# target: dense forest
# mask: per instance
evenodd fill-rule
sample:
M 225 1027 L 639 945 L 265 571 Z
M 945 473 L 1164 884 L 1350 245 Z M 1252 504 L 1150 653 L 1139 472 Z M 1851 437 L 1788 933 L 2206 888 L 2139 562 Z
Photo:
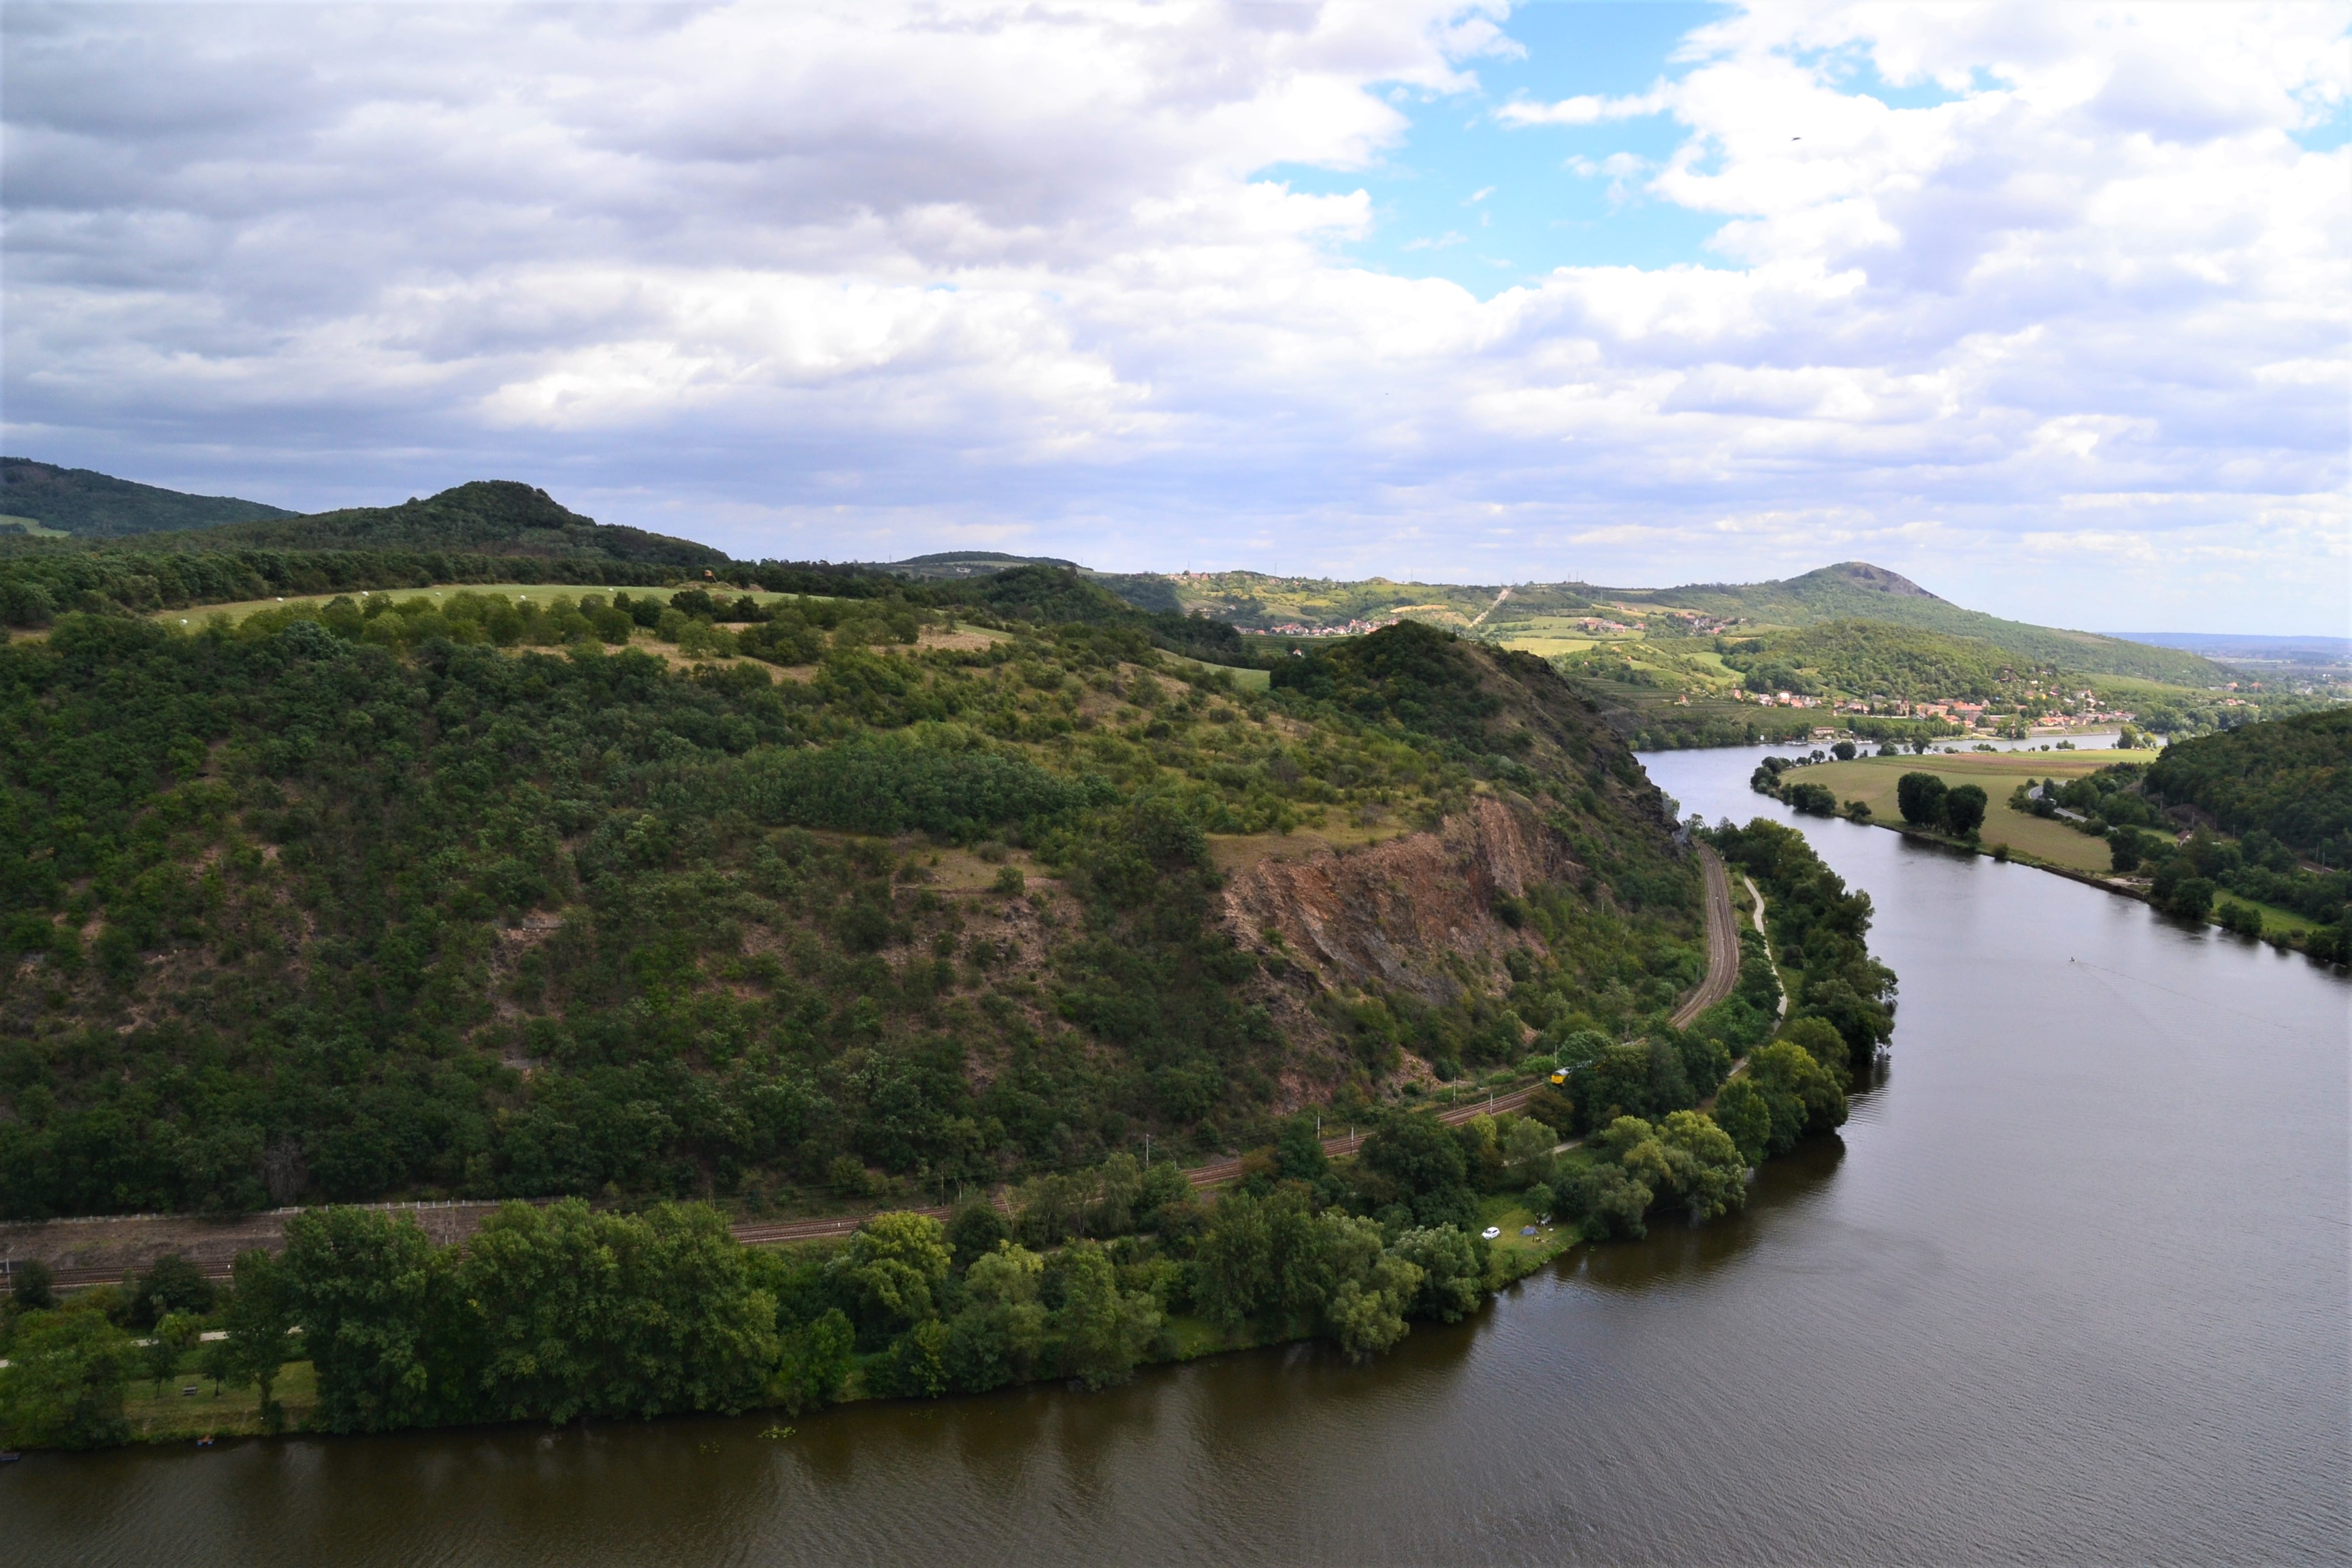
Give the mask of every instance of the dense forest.
M 263 1426 L 283 1417 L 272 1390 L 299 1373 L 307 1426 L 346 1432 L 463 1421 L 625 1416 L 977 1390 L 1042 1376 L 1114 1383 L 1139 1363 L 1232 1345 L 1322 1336 L 1359 1358 L 1471 1310 L 1544 1247 L 1489 1248 L 1480 1226 L 1507 1211 L 1596 1240 L 1740 1207 L 1748 1166 L 1843 1122 L 1846 1089 L 1891 1032 L 1894 977 L 1867 957 L 1868 904 L 1769 824 L 1712 836 L 1767 890 L 1773 943 L 1747 931 L 1736 992 L 1685 1030 L 1667 1013 L 1704 969 L 1697 867 L 1668 806 L 1611 726 L 1549 664 L 1410 622 L 1341 643 L 1255 639 L 1052 563 L 929 581 L 809 563 L 704 564 L 571 515 L 523 487 L 475 486 L 348 524 L 307 518 L 214 548 L 30 546 L 0 556 L 0 822 L 22 849 L 0 871 L 0 1205 L 9 1216 L 305 1204 L 280 1255 L 246 1254 L 226 1290 L 178 1260 L 58 1303 L 30 1269 L 0 1315 L 0 1438 L 65 1447 L 120 1440 L 129 1387 L 195 1371 L 257 1392 Z M 1351 973 L 1287 944 L 1298 913 L 1231 897 L 1274 854 L 1343 866 L 1388 844 L 1550 866 L 1445 917 L 1479 929 Z M 403 1216 L 334 1205 L 390 1195 L 518 1198 L 459 1248 L 436 1247 Z M 1447 1080 L 1551 1073 L 1525 1110 L 1444 1124 L 1422 1106 Z M 842 1242 L 747 1248 L 727 1215 L 844 1207 L 870 1216 Z M 1238 1182 L 1211 1202 L 1176 1162 L 1244 1149 Z M 1370 1129 L 1355 1159 L 1327 1159 L 1314 1107 Z M 964 1195 L 948 1222 L 890 1206 Z M 285 598 L 251 615 L 205 616 L 205 605 Z M 1449 838 L 1475 819 L 1503 839 Z
M 353 509 L 298 517 L 262 508 L 256 521 L 177 523 L 184 531 L 142 531 L 131 547 L 155 553 L 246 550 L 309 552 L 392 551 L 596 558 L 696 570 L 727 564 L 726 552 L 700 544 L 625 526 L 599 524 L 563 507 L 538 489 L 515 481 L 474 481 L 394 506 Z M 85 545 L 49 542 L 16 547 L 21 551 L 120 550 L 121 542 L 100 538 Z
M 234 498 L 193 495 L 129 481 L 88 469 L 71 468 L 19 458 L 0 458 L 0 517 L 28 519 L 55 532 L 84 538 L 110 538 L 291 517 L 296 514 L 280 508 Z
M 1227 1347 L 1322 1337 L 1358 1360 L 1392 1349 L 1418 1321 L 1457 1321 L 1559 1245 L 1496 1248 L 1477 1229 L 1497 1211 L 1557 1221 L 1559 1240 L 1637 1236 L 1661 1216 L 1697 1224 L 1743 1207 L 1749 1167 L 1844 1122 L 1848 1090 L 1891 1034 L 1894 979 L 1865 950 L 1871 905 L 1818 861 L 1801 835 L 1762 821 L 1710 834 L 1726 857 L 1767 889 L 1770 941 L 1748 931 L 1738 989 L 1685 1032 L 1658 1023 L 1631 1041 L 1581 1029 L 1559 1041 L 1558 1089 L 1540 1089 L 1525 1115 L 1476 1116 L 1454 1126 L 1402 1104 L 1363 1109 L 1371 1130 L 1353 1160 L 1331 1161 L 1308 1112 L 1268 1122 L 1236 1185 L 1210 1200 L 1172 1163 L 1116 1152 L 1092 1168 L 1034 1174 L 996 1204 L 974 1200 L 941 1220 L 908 1212 L 877 1214 L 844 1240 L 766 1248 L 740 1246 L 709 1205 L 656 1203 L 638 1210 L 509 1204 L 461 1247 L 434 1246 L 405 1215 L 349 1208 L 309 1209 L 290 1221 L 283 1254 L 244 1253 L 226 1291 L 178 1259 L 60 1304 L 37 1268 L 20 1278 L 0 1320 L 0 1441 L 80 1448 L 126 1438 L 125 1397 L 137 1380 L 199 1374 L 257 1392 L 257 1429 L 279 1430 L 289 1362 L 307 1373 L 303 1426 L 347 1433 L 480 1421 L 620 1418 L 769 1406 L 793 1414 L 846 1398 L 974 1393 L 1044 1376 L 1116 1384 L 1139 1365 Z
M 2168 747 L 2147 773 L 2144 793 L 2164 804 L 2191 808 L 2232 835 L 2264 834 L 2288 849 L 2337 868 L 2352 867 L 2352 709 L 2340 709 L 2253 725 Z
M 1264 692 L 1154 646 L 1190 626 L 1130 611 L 1055 626 L 890 597 L 803 599 L 761 607 L 688 590 L 514 605 L 493 595 L 349 596 L 184 633 L 146 620 L 68 613 L 0 653 L 6 830 L 23 850 L 0 874 L 10 964 L 0 975 L 0 1183 L 9 1215 L 250 1206 L 394 1194 L 725 1196 L 754 1204 L 919 1193 L 1096 1161 L 1151 1133 L 1164 1148 L 1228 1148 L 1276 1111 L 1287 1079 L 1369 1105 L 1424 1062 L 1468 1071 L 1517 1059 L 1538 1029 L 1627 1031 L 1663 1008 L 1697 963 L 1696 880 L 1639 766 L 1546 668 L 1412 626 L 1289 659 Z M 1294 1039 L 1269 1022 L 1285 985 L 1255 933 L 1223 923 L 1212 842 L 1313 828 L 1404 832 L 1496 792 L 1528 802 L 1593 868 L 1514 916 L 1559 940 L 1507 973 L 1469 974 L 1451 1002 L 1352 992 L 1299 1002 Z M 1062 573 L 992 584 L 1011 600 L 1110 599 Z
M 2226 927 L 2340 963 L 2352 961 L 2352 710 L 2336 710 L 2257 724 L 2169 746 L 2152 765 L 2120 764 L 2033 792 L 2021 784 L 2011 806 L 2047 816 L 2071 812 L 2077 830 L 2107 839 L 2115 871 L 2144 879 L 2152 902 L 2184 919 L 2215 918 Z M 2267 931 L 2258 905 L 2288 911 L 2316 929 Z

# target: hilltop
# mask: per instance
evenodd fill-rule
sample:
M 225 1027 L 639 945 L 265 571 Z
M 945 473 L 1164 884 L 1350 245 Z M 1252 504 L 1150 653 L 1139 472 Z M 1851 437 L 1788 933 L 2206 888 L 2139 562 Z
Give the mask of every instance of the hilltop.
M 595 560 L 698 568 L 726 563 L 726 552 L 699 543 L 624 526 L 601 524 L 554 501 L 545 490 L 515 481 L 475 481 L 393 506 L 352 509 L 229 524 L 194 533 L 160 534 L 139 540 L 141 549 L 184 551 L 431 551 Z
M 2102 675 L 2192 687 L 2223 686 L 2234 673 L 2199 654 L 2085 632 L 2046 627 L 2005 619 L 1950 604 L 1890 570 L 1848 561 L 1786 580 L 1743 585 L 1704 584 L 1660 590 L 1623 590 L 1616 595 L 1624 601 L 1688 610 L 1753 625 L 1801 627 L 1832 620 L 1870 620 L 1964 637 L 1976 637 L 2033 665 L 2088 675 Z
M 913 596 L 728 599 L 698 590 L 531 598 L 467 593 L 294 603 L 194 633 L 124 616 L 58 615 L 46 636 L 0 647 L 1 755 L 14 855 L 0 883 L 12 962 L 0 968 L 0 1159 L 9 1215 L 218 1208 L 402 1195 L 721 1194 L 757 1204 L 886 1198 L 1087 1164 L 1151 1138 L 1163 1155 L 1246 1147 L 1302 1102 L 1367 1108 L 1437 1078 L 1490 1071 L 1578 1031 L 1639 1032 L 1703 969 L 1698 871 L 1626 745 L 1546 663 L 1413 624 L 1283 659 L 1270 690 L 1155 648 L 1150 619 L 1071 574 L 1032 566 L 990 585 L 1054 591 L 1098 617 L 1050 625 Z
M 1867 563 L 1841 563 L 1790 579 L 1740 584 L 1694 584 L 1669 588 L 1607 587 L 1584 582 L 1470 585 L 1395 583 L 1382 577 L 1353 582 L 1279 577 L 1237 572 L 1165 578 L 1185 608 L 1262 629 L 1294 625 L 1311 630 L 1406 616 L 1483 635 L 1535 652 L 1577 651 L 1595 638 L 1636 629 L 1653 634 L 1750 636 L 1836 620 L 1869 620 L 1990 643 L 2014 662 L 2195 688 L 2225 685 L 2233 672 L 2186 649 L 2158 647 L 2091 633 L 2013 622 L 1952 604 L 1889 570 Z M 1545 643 L 1577 643 L 1578 648 L 1546 647 Z
M 1896 573 L 1858 561 L 1760 584 L 1623 589 L 1582 583 L 1469 585 L 1276 577 L 1254 573 L 1108 574 L 1062 560 L 992 551 L 946 551 L 888 563 L 738 562 L 695 542 L 599 523 L 517 481 L 477 481 L 404 503 L 112 540 L 43 539 L 0 543 L 0 622 L 39 626 L 55 612 L 145 613 L 301 594 L 501 582 L 664 587 L 692 578 L 832 597 L 899 596 L 925 605 L 958 605 L 1035 624 L 1133 624 L 1159 648 L 1222 666 L 1271 669 L 1293 651 L 1407 620 L 1549 659 L 1621 734 L 1645 746 L 1735 743 L 1809 734 L 1817 716 L 1786 710 L 1835 705 L 1843 725 L 1898 742 L 1957 733 L 1948 705 L 1977 704 L 2013 732 L 2034 722 L 2125 713 L 2165 733 L 2190 733 L 2325 703 L 2341 695 L 2341 668 L 2273 662 L 2257 677 L 2190 651 L 2011 621 L 1958 606 Z
M 199 529 L 296 516 L 290 510 L 236 498 L 194 495 L 126 480 L 87 469 L 65 468 L 21 458 L 0 458 L 0 533 L 12 523 L 20 533 L 100 539 Z

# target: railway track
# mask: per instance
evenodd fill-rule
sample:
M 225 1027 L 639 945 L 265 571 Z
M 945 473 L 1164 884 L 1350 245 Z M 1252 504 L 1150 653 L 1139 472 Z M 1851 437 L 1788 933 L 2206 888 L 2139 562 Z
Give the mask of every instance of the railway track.
M 1737 983 L 1741 954 L 1727 868 L 1718 855 L 1710 846 L 1698 846 L 1705 886 L 1708 964 L 1705 978 L 1670 1017 L 1675 1028 L 1686 1028 L 1707 1010 L 1727 997 Z

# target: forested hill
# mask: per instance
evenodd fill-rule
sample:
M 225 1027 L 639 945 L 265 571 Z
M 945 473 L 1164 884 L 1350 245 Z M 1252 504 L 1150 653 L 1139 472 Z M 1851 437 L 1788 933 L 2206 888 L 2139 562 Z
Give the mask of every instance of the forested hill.
M 2124 677 L 2195 688 L 2222 687 L 2234 673 L 2198 654 L 2092 634 L 2015 622 L 1953 605 L 1892 572 L 1864 563 L 1849 561 L 1793 578 L 1751 584 L 1700 584 L 1661 590 L 1606 590 L 1641 602 L 1790 626 L 1805 626 L 1833 620 L 1880 622 L 1981 640 L 2033 664 L 2088 674 Z
M 1616 1039 L 1652 1026 L 1702 967 L 1696 876 L 1633 756 L 1546 665 L 1411 625 L 1286 660 L 1270 691 L 1165 655 L 1134 611 L 1045 626 L 969 603 L 946 612 L 904 595 L 726 604 L 695 591 L 538 602 L 474 593 L 289 606 L 189 634 L 127 616 L 68 614 L 0 649 L 0 1205 L 10 1217 L 416 1195 L 719 1195 L 752 1204 L 918 1199 L 966 1184 L 1088 1164 L 1150 1138 L 1162 1155 L 1249 1147 L 1294 1103 L 1369 1107 L 1416 1075 L 1486 1069 L 1586 1030 Z M 1220 884 L 1266 855 L 1395 840 L 1500 810 L 1550 836 L 1567 872 L 1466 917 L 1498 945 L 1422 953 L 1439 987 L 1320 986 L 1261 929 L 1228 922 Z M 1041 608 L 1108 595 L 1035 567 L 992 588 Z
M 606 525 L 569 510 L 540 489 L 516 481 L 474 481 L 394 506 L 353 509 L 209 528 L 199 533 L 158 536 L 139 541 L 142 549 L 211 551 L 247 549 L 279 551 L 423 551 L 598 560 L 696 569 L 727 564 L 726 552 L 702 544 L 625 526 Z
M 2193 807 L 2231 835 L 2266 834 L 2302 858 L 2317 858 L 2336 870 L 2352 865 L 2352 709 L 2338 709 L 2254 724 L 2168 746 L 2145 776 L 2144 792 L 2162 804 Z
M 126 480 L 88 469 L 69 468 L 21 458 L 0 458 L 0 517 L 29 520 L 46 531 L 83 538 L 114 538 L 171 531 L 206 529 L 226 524 L 296 516 L 291 511 L 257 502 L 231 498 L 194 495 Z

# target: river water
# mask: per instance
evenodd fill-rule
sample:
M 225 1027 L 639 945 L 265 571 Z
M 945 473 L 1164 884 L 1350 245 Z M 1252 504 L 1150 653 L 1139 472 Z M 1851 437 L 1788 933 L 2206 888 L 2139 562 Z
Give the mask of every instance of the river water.
M 1767 1169 L 1737 1220 L 1574 1253 L 1456 1329 L 1419 1326 L 1397 1354 L 1362 1370 L 1313 1346 L 1155 1372 L 1100 1395 L 1047 1387 L 934 1404 L 844 1407 L 764 1438 L 767 1417 L 553 1430 L 531 1427 L 30 1458 L 0 1473 L 0 1559 L 12 1563 L 399 1564 L 1245 1563 L 2305 1563 L 2352 1557 L 2352 1356 L 2347 1354 L 2348 986 L 2316 966 L 2048 874 L 1912 844 L 1887 830 L 1794 817 L 1744 787 L 1756 751 L 1645 758 L 1686 811 L 1793 821 L 1879 910 L 1874 944 L 1903 978 L 1893 1060 L 1839 1138 Z

